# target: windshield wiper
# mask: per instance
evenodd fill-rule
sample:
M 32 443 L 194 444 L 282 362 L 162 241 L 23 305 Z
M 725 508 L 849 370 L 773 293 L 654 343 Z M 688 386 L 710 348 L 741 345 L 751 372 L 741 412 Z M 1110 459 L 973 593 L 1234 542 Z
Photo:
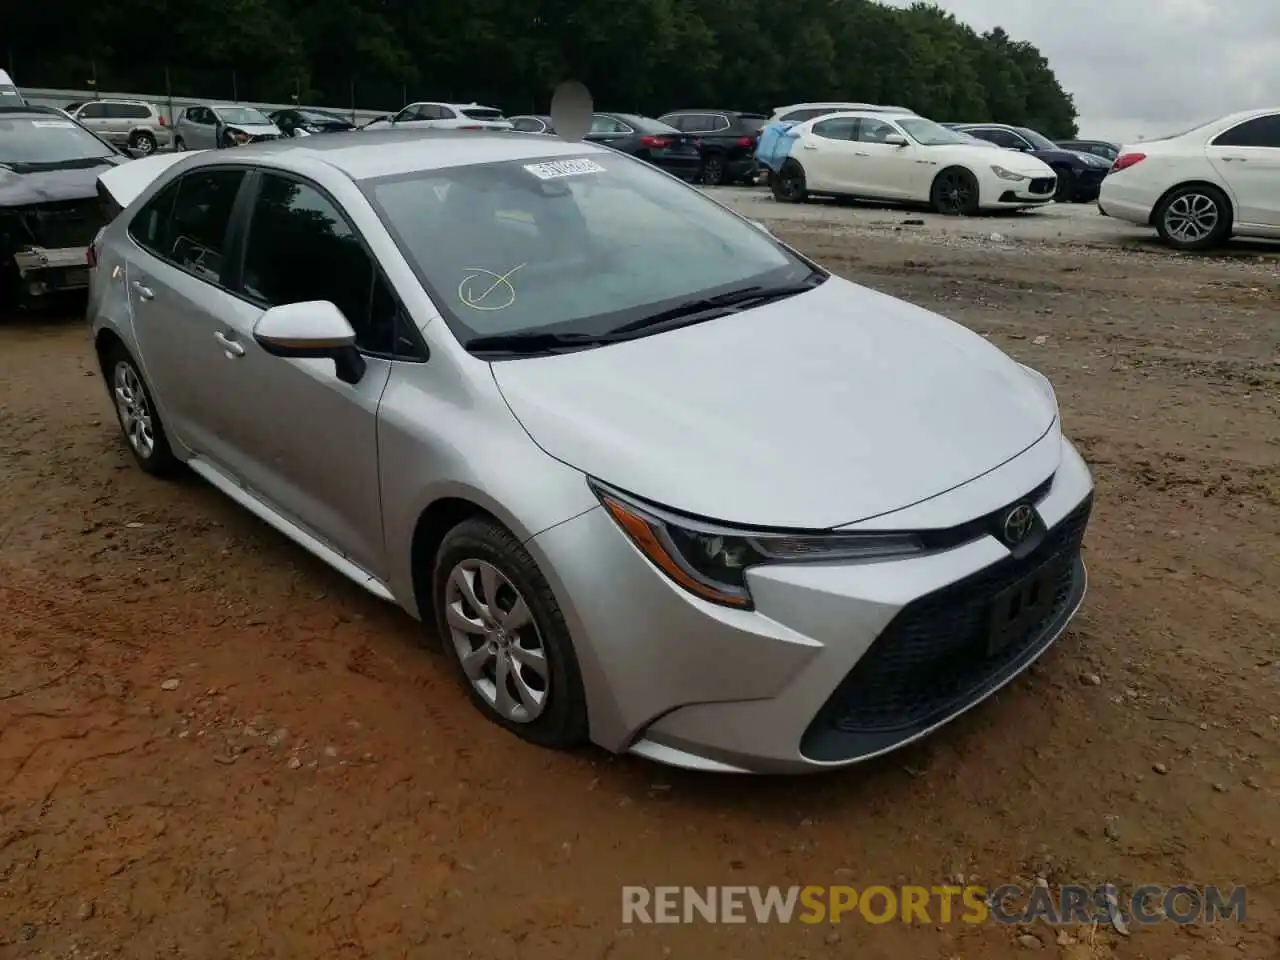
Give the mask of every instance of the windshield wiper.
M 614 336 L 648 329 L 672 321 L 684 319 L 707 313 L 713 315 L 703 318 L 709 320 L 749 305 L 759 305 L 788 297 L 812 290 L 826 279 L 825 275 L 815 272 L 805 282 L 773 285 L 755 285 L 712 296 L 690 300 L 665 310 L 644 316 L 614 329 L 609 335 Z
M 555 333 L 528 331 L 474 337 L 464 343 L 463 347 L 469 351 L 515 353 L 553 352 L 558 349 L 600 345 L 611 341 L 611 336 L 580 333 Z

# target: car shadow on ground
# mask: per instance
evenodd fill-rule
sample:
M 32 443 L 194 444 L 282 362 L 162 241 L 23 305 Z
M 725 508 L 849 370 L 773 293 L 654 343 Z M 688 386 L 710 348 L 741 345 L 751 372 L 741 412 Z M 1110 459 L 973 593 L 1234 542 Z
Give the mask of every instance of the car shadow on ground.
M 1276 241 L 1232 238 L 1225 246 L 1201 252 L 1188 252 L 1180 255 L 1193 257 L 1225 259 L 1263 259 L 1280 261 L 1280 241 Z M 1115 242 L 1129 250 L 1170 255 L 1180 254 L 1167 246 L 1158 237 L 1153 234 L 1123 238 Z

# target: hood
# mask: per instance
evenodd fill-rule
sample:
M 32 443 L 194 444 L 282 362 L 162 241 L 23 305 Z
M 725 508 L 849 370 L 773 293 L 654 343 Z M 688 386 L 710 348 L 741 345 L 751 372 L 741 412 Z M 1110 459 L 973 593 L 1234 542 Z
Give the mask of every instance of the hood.
M 567 354 L 493 362 L 493 376 L 513 412 L 539 446 L 556 458 L 614 486 L 669 508 L 732 524 L 821 529 L 857 522 L 928 499 L 986 473 L 1025 450 L 1055 425 L 1056 405 L 1018 364 L 966 328 L 912 305 L 833 277 L 812 291 L 752 310 L 636 340 Z
M 183 151 L 185 152 L 159 153 L 143 158 L 137 159 L 104 172 L 99 171 L 97 179 L 121 208 L 125 208 L 155 180 L 163 172 L 186 157 L 204 151 Z
M 245 123 L 227 123 L 223 126 L 227 129 L 240 131 L 250 136 L 265 136 L 270 135 L 279 136 L 281 132 L 278 127 L 273 124 Z
M 26 206 L 34 204 L 96 198 L 98 175 L 113 168 L 120 169 L 129 164 L 126 157 L 104 157 L 99 162 L 87 161 L 82 165 L 60 169 L 32 170 L 28 172 L 18 172 L 0 165 L 0 207 Z

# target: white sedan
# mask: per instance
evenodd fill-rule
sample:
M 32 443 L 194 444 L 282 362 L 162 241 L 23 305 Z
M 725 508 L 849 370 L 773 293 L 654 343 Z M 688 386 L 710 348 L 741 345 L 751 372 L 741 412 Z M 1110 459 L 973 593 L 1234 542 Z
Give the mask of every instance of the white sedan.
M 1102 185 L 1098 204 L 1102 214 L 1146 226 L 1154 226 L 1164 242 L 1180 250 L 1204 250 L 1223 243 L 1230 236 L 1280 239 L 1280 107 L 1231 114 L 1178 135 L 1147 141 L 1123 148 Z
M 1015 209 L 1045 205 L 1053 200 L 1057 179 L 1051 168 L 1039 160 L 1015 151 L 994 150 L 972 143 L 968 137 L 917 115 L 848 111 L 794 125 L 785 135 L 792 141 L 787 157 L 771 180 L 775 199 L 786 202 L 801 202 L 810 194 L 929 204 L 937 213 L 973 215 L 981 210 Z

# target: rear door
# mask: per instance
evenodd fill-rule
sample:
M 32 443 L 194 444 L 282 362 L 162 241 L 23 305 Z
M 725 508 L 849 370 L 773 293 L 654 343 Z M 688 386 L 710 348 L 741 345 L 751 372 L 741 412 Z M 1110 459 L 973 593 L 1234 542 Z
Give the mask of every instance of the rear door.
M 131 310 L 140 359 L 168 425 L 186 447 L 224 467 L 236 461 L 234 450 L 227 444 L 222 419 L 229 398 L 226 393 L 227 349 L 218 338 L 223 317 L 237 306 L 238 300 L 226 290 L 232 266 L 228 255 L 232 214 L 247 174 L 243 167 L 199 167 L 169 184 L 134 215 L 127 229 L 137 246 L 126 268 Z
M 804 169 L 807 189 L 817 192 L 852 193 L 860 175 L 855 168 L 860 153 L 855 141 L 857 118 L 846 117 L 816 121 L 799 139 L 799 143 L 792 148 L 791 155 L 799 161 Z
M 110 121 L 108 104 L 100 101 L 96 101 L 85 104 L 79 111 L 76 117 L 84 126 L 105 139 L 114 140 L 110 132 Z
M 1234 195 L 1238 222 L 1280 231 L 1280 112 L 1259 117 L 1243 122 L 1217 136 L 1206 148 L 1208 158 Z
M 132 118 L 133 112 L 128 104 L 110 102 L 106 105 L 106 122 L 105 127 L 108 136 L 113 142 L 122 143 L 127 141 L 134 122 Z

